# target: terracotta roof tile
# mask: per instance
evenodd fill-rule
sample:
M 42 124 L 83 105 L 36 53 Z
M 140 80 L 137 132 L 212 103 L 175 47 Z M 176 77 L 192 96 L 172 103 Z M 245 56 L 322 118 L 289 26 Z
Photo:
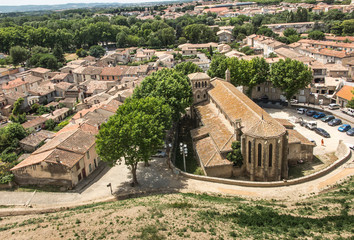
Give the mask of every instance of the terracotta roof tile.
M 336 95 L 337 96 L 341 98 L 345 99 L 349 101 L 354 97 L 353 90 L 354 92 L 354 87 L 346 85 L 342 87 L 341 90 L 338 91 Z

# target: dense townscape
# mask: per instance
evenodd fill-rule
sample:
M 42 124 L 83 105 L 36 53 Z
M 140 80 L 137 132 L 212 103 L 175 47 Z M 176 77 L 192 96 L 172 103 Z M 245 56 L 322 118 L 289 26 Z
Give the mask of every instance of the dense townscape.
M 351 1 L 277 0 L 237 1 L 201 1 L 146 3 L 142 6 L 100 7 L 50 11 L 0 13 L 0 211 L 0 231 L 11 238 L 22 230 L 32 238 L 42 231 L 44 238 L 104 238 L 179 239 L 185 238 L 200 239 L 278 238 L 333 239 L 353 238 L 353 231 L 349 227 L 353 219 L 353 173 L 354 124 L 354 5 Z M 179 189 L 175 197 L 161 195 L 145 198 L 120 203 L 86 206 L 104 216 L 105 222 L 110 221 L 113 230 L 69 233 L 56 220 L 59 235 L 51 230 L 40 230 L 48 222 L 61 216 L 23 220 L 38 223 L 39 228 L 30 233 L 29 224 L 15 223 L 8 210 L 25 200 L 23 211 L 36 202 L 36 192 L 47 199 L 51 199 L 53 191 L 64 195 L 60 203 L 81 204 L 86 201 L 70 198 L 76 191 L 96 202 L 107 195 L 95 186 L 108 186 L 111 194 L 138 192 L 162 192 L 168 189 Z M 285 203 L 274 202 L 272 192 L 293 184 L 297 197 L 307 197 L 300 202 L 295 202 L 295 196 L 278 196 L 288 198 Z M 227 196 L 199 195 L 194 191 L 267 198 L 255 201 Z M 176 229 L 167 226 L 172 211 L 177 211 L 178 219 L 188 219 L 186 224 L 178 220 Z M 322 191 L 344 181 L 343 185 L 323 195 Z M 34 194 L 27 201 L 20 191 L 30 191 Z M 40 200 L 38 206 L 45 204 L 55 205 L 55 200 Z M 118 212 L 107 219 L 106 212 L 110 207 Z M 138 221 L 150 215 L 149 221 L 145 227 Z M 256 221 L 258 217 L 264 220 L 273 219 L 269 225 Z M 86 211 L 77 207 L 75 215 L 83 216 Z M 132 221 L 139 227 L 139 236 L 132 229 Z M 222 184 L 245 188 L 228 190 Z M 224 212 L 236 202 L 240 208 Z M 294 226 L 290 231 L 279 218 Z M 308 197 L 311 192 L 319 194 L 316 199 Z M 222 227 L 227 218 L 234 223 Z M 221 184 L 208 190 L 207 184 Z M 310 217 L 324 223 L 308 222 Z M 130 182 L 126 187 L 116 187 L 124 182 Z M 209 221 L 216 221 L 214 226 L 205 225 Z M 123 211 L 131 211 L 131 216 L 125 216 Z M 81 221 L 77 218 L 75 223 L 79 229 Z M 74 221 L 69 213 L 68 220 Z

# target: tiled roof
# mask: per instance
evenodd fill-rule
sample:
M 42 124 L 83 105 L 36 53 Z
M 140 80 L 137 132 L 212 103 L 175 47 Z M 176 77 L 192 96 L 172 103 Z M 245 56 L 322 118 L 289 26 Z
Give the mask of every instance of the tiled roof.
M 271 138 L 280 136 L 285 134 L 285 128 L 255 103 L 245 95 L 242 93 L 230 83 L 225 81 L 219 80 L 212 81 L 213 89 L 209 90 L 209 94 L 212 99 L 219 105 L 228 117 L 231 122 L 235 122 L 237 119 L 241 119 L 243 129 L 241 130 L 245 133 L 252 134 L 252 135 L 259 134 L 258 137 L 267 138 Z M 263 131 L 260 127 L 260 125 L 266 127 Z M 254 130 L 260 130 L 257 132 L 252 132 L 252 128 Z
M 127 70 L 130 67 L 126 66 L 118 66 L 114 67 L 107 67 L 103 68 L 101 74 L 99 75 L 104 76 L 120 76 L 124 75 L 124 74 Z
M 26 129 L 39 125 L 45 123 L 45 122 L 47 119 L 43 117 L 37 117 L 37 118 L 30 120 L 22 124 L 22 126 Z
M 53 138 L 55 134 L 52 132 L 44 130 L 42 130 L 38 132 L 35 132 L 31 134 L 25 138 L 20 141 L 21 145 L 22 144 L 33 146 L 37 146 L 43 141 L 49 138 Z
M 210 78 L 206 73 L 200 72 L 196 72 L 198 73 L 193 73 L 188 75 L 188 77 L 191 81 L 196 80 L 201 80 L 210 79 Z
M 9 83 L 5 83 L 2 85 L 2 89 L 5 89 L 6 90 L 21 86 L 26 84 L 25 80 L 21 78 L 17 78 L 17 79 L 7 82 Z
M 67 73 L 59 73 L 55 75 L 52 79 L 53 80 L 62 80 L 66 78 L 69 74 Z
M 39 67 L 37 68 L 31 69 L 32 72 L 41 73 L 41 74 L 50 72 L 51 70 L 44 68 Z
M 296 143 L 302 143 L 300 144 L 315 146 L 315 144 L 310 141 L 305 137 L 297 131 L 292 129 L 287 129 L 288 134 L 289 138 L 288 142 L 289 144 Z
M 336 96 L 337 96 L 341 98 L 345 99 L 349 101 L 354 97 L 353 90 L 354 92 L 354 87 L 346 85 L 342 87 L 336 94 Z

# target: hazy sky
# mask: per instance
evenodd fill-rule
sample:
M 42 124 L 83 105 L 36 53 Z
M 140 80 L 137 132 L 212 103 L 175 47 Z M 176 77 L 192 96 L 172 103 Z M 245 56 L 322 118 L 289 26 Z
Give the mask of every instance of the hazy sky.
M 57 4 L 76 3 L 109 3 L 113 2 L 126 3 L 148 2 L 157 2 L 160 0 L 0 0 L 0 6 L 3 5 L 12 5 L 10 6 L 19 5 L 48 5 Z

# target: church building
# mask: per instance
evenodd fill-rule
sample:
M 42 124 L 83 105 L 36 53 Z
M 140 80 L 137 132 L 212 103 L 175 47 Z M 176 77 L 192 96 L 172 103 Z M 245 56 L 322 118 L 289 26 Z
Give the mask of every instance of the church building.
M 254 181 L 276 181 L 288 178 L 288 169 L 289 159 L 296 163 L 297 158 L 302 158 L 306 156 L 306 160 L 312 160 L 312 153 L 314 145 L 299 133 L 294 130 L 289 131 L 283 126 L 282 122 L 273 118 L 249 98 L 230 83 L 230 73 L 227 69 L 226 76 L 226 80 L 218 78 L 211 79 L 206 73 L 195 73 L 188 75 L 191 82 L 194 98 L 193 113 L 192 115 L 195 119 L 198 127 L 191 131 L 195 153 L 204 172 L 208 176 L 227 178 L 236 177 L 242 177 Z M 231 144 L 235 141 L 241 142 L 241 150 L 243 157 L 243 165 L 240 167 L 235 167 L 233 163 L 226 159 L 227 154 L 232 151 Z M 306 153 L 301 153 L 302 149 L 306 149 Z M 310 147 L 300 147 L 305 145 Z M 289 138 L 289 134 L 293 135 Z

